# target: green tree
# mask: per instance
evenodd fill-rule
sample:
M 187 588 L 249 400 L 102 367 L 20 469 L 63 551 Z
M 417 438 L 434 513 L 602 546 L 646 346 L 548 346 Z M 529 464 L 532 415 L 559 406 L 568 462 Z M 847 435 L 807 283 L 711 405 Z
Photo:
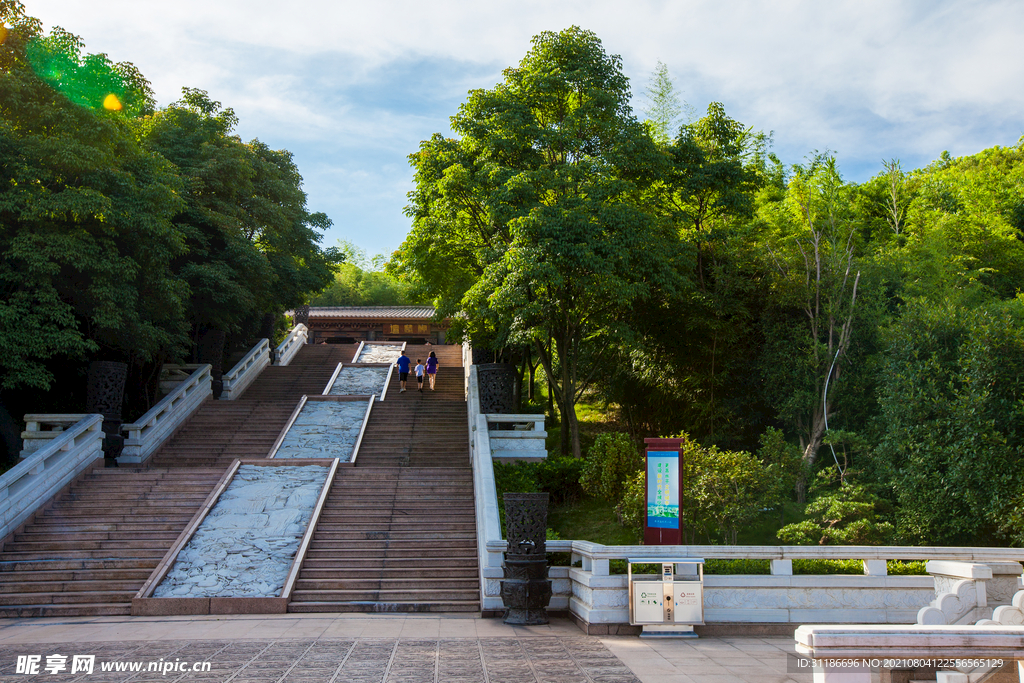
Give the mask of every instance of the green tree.
M 310 292 L 321 290 L 332 278 L 331 264 L 339 258 L 336 250 L 321 251 L 317 244 L 330 222 L 325 215 L 308 213 L 300 176 L 288 151 L 274 151 L 257 140 L 245 144 L 231 134 L 238 120 L 233 111 L 210 99 L 205 91 L 184 88 L 182 99 L 138 125 L 140 134 L 147 147 L 175 164 L 183 181 L 184 208 L 173 219 L 184 236 L 187 249 L 174 263 L 177 274 L 190 286 L 189 318 L 194 336 L 209 328 L 238 333 L 247 319 L 301 304 Z
M 644 92 L 647 105 L 644 110 L 646 122 L 650 127 L 652 136 L 659 145 L 667 145 L 677 133 L 681 117 L 685 114 L 686 119 L 693 119 L 692 108 L 680 99 L 666 65 L 659 60 Z
M 811 487 L 812 500 L 806 507 L 805 512 L 810 519 L 784 526 L 777 533 L 778 538 L 786 543 L 801 545 L 878 545 L 891 542 L 894 532 L 893 525 L 881 517 L 892 508 L 886 500 L 877 495 L 870 485 L 854 483 L 851 476 L 840 476 L 837 468 L 829 467 L 819 472 L 815 482 Z
M 856 262 L 857 224 L 849 200 L 850 188 L 841 181 L 833 156 L 825 155 L 815 159 L 808 168 L 798 167 L 787 189 L 785 202 L 777 206 L 775 215 L 764 217 L 775 224 L 777 232 L 767 250 L 779 276 L 776 282 L 780 304 L 796 307 L 804 323 L 797 329 L 779 315 L 772 323 L 780 353 L 791 360 L 782 364 L 768 362 L 766 370 L 780 410 L 799 432 L 805 467 L 809 472 L 813 467 L 827 430 L 829 418 L 836 409 L 836 391 L 852 340 L 861 274 Z M 800 500 L 805 496 L 805 479 L 798 482 Z
M 574 27 L 558 33 L 541 33 L 519 66 L 505 70 L 505 81 L 491 90 L 474 90 L 451 122 L 460 139 L 431 138 L 411 159 L 416 171 L 416 189 L 411 195 L 414 227 L 397 255 L 403 266 L 414 271 L 443 309 L 465 312 L 471 326 L 490 332 L 494 345 L 529 343 L 539 356 L 564 421 L 563 447 L 580 457 L 579 432 L 574 408 L 590 379 L 605 366 L 599 351 L 588 366 L 580 364 L 588 346 L 603 348 L 624 329 L 625 312 L 657 286 L 671 291 L 677 280 L 670 266 L 677 246 L 666 226 L 638 207 L 639 192 L 658 174 L 663 157 L 630 112 L 628 79 L 622 74 L 620 57 L 607 55 L 595 34 Z
M 112 65 L 101 56 L 81 57 L 82 40 L 59 29 L 42 38 L 38 21 L 26 16 L 20 2 L 0 1 L 0 20 L 8 29 L 0 50 L 0 165 L 7 180 L 0 190 L 0 367 L 3 388 L 26 387 L 48 388 L 55 380 L 50 362 L 62 359 L 80 362 L 96 356 L 119 360 L 150 357 L 167 349 L 181 350 L 186 342 L 183 303 L 188 291 L 174 276 L 170 263 L 182 253 L 182 237 L 170 219 L 181 208 L 174 168 L 163 159 L 139 146 L 124 111 L 79 106 L 38 76 L 26 56 L 31 46 L 59 55 L 64 62 L 138 75 L 130 65 Z M 143 80 L 128 85 L 128 92 L 149 93 L 148 84 Z M 152 106 L 144 98 L 136 107 Z
M 918 544 L 973 545 L 998 542 L 1006 508 L 1011 510 L 1024 485 L 1021 472 L 1024 444 L 1019 426 L 1024 415 L 1024 300 L 1019 299 L 990 308 L 969 309 L 955 304 L 917 300 L 908 303 L 889 333 L 890 342 L 880 372 L 880 404 L 886 429 L 876 452 L 885 481 L 893 488 L 898 505 L 897 532 L 902 542 Z

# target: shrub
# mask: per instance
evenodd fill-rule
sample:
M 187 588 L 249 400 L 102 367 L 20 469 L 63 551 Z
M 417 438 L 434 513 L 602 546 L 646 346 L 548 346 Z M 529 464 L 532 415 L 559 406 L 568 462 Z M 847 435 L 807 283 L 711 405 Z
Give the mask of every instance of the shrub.
M 537 490 L 549 492 L 550 496 L 551 505 L 559 505 L 577 500 L 582 497 L 583 491 L 580 480 L 584 462 L 576 458 L 551 456 L 545 460 L 535 464 L 533 469 Z
M 704 573 L 718 575 L 741 574 L 754 574 L 761 575 L 770 574 L 770 560 L 764 559 L 706 559 L 704 567 Z
M 617 432 L 598 435 L 585 460 L 579 482 L 586 493 L 612 501 L 620 499 L 626 487 L 627 480 L 639 469 L 643 467 L 644 460 L 643 455 L 626 434 Z
M 642 537 L 646 512 L 645 471 L 640 469 L 627 479 L 625 489 L 621 498 L 621 502 L 615 506 L 615 512 L 621 525 L 634 531 L 638 537 Z

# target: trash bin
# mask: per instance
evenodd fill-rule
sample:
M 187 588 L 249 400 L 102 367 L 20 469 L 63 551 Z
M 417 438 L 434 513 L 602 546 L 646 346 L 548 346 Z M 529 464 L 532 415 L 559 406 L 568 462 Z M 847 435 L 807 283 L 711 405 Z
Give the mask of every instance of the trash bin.
M 628 571 L 630 624 L 643 626 L 641 637 L 697 637 L 692 626 L 704 624 L 703 594 L 703 570 L 704 560 L 700 558 L 662 559 L 641 558 L 637 559 L 627 559 Z M 640 564 L 655 564 L 661 567 L 661 574 L 634 574 L 633 567 Z

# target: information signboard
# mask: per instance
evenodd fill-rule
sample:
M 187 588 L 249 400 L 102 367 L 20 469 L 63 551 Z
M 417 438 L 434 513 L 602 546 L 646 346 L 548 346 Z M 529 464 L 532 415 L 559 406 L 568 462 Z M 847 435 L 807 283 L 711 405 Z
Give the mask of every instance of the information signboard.
M 653 528 L 680 529 L 679 506 L 679 451 L 653 451 L 648 451 L 647 466 L 647 525 Z
M 647 438 L 645 442 L 646 446 L 646 513 L 644 519 L 644 545 L 677 545 L 682 543 L 682 532 L 681 497 L 683 465 L 681 450 L 682 439 Z

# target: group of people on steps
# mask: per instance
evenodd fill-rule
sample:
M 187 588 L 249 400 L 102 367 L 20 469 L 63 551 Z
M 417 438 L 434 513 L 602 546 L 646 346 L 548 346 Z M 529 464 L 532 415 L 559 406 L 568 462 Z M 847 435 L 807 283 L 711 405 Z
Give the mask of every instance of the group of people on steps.
M 431 351 L 424 365 L 421 359 L 417 359 L 417 364 L 415 367 L 415 371 L 418 387 L 418 391 L 423 392 L 423 386 L 424 374 L 429 380 L 429 386 L 432 391 L 435 390 L 435 382 L 438 363 L 435 352 Z M 401 356 L 397 359 L 396 365 L 399 371 L 399 377 L 401 389 L 400 393 L 406 392 L 406 383 L 408 379 L 411 360 L 407 357 L 403 351 Z

